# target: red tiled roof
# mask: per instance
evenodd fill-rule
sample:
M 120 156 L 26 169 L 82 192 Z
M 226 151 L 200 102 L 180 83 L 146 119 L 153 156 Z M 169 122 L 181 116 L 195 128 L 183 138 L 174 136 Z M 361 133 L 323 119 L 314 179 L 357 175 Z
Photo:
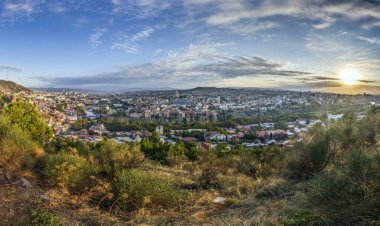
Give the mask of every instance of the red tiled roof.
M 198 141 L 198 139 L 194 137 L 184 137 L 183 136 L 182 141 L 187 142 Z
M 268 132 L 266 131 L 257 131 L 256 134 L 256 136 L 261 137 L 267 136 L 268 134 Z
M 278 130 L 275 130 L 271 133 L 276 134 L 284 134 L 287 132 L 281 129 L 276 129 Z

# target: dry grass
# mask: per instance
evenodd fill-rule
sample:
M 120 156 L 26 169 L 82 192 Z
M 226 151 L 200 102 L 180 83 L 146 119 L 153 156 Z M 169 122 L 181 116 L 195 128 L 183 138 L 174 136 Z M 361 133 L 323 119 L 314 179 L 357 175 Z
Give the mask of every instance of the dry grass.
M 0 200 L 0 210 L 5 215 L 5 209 L 11 209 L 9 214 L 5 216 L 0 216 L 9 225 L 24 225 L 29 219 L 31 208 L 40 208 L 59 217 L 64 225 L 279 225 L 285 211 L 288 210 L 293 196 L 268 196 L 255 198 L 256 191 L 265 190 L 270 194 L 269 190 L 275 190 L 283 184 L 283 180 L 262 180 L 252 181 L 247 177 L 238 177 L 234 179 L 230 175 L 226 175 L 224 180 L 229 180 L 230 186 L 237 181 L 238 190 L 245 186 L 249 187 L 254 186 L 252 193 L 248 192 L 241 194 L 234 192 L 234 196 L 227 196 L 231 191 L 227 186 L 227 190 L 215 189 L 191 189 L 186 201 L 177 208 L 170 209 L 142 208 L 127 212 L 114 206 L 113 208 L 97 206 L 94 197 L 98 194 L 100 198 L 107 194 L 110 188 L 108 183 L 100 184 L 101 180 L 97 180 L 98 185 L 84 194 L 73 195 L 66 188 L 54 187 L 45 188 L 38 186 L 42 184 L 29 172 L 24 173 L 37 187 L 30 189 L 21 188 L 17 185 L 9 185 L 0 190 L 0 196 L 8 198 Z M 148 164 L 142 167 L 146 170 L 152 170 L 154 173 L 172 177 L 177 183 L 185 185 L 194 182 L 194 176 L 184 170 Z M 238 197 L 239 205 L 233 206 L 216 204 L 211 201 L 217 196 L 232 197 Z M 39 196 L 44 193 L 50 198 L 50 202 L 43 202 Z

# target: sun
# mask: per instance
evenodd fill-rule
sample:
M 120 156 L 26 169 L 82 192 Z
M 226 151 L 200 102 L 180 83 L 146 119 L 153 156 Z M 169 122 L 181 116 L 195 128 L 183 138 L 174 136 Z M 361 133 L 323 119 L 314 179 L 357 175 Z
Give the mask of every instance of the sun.
M 357 70 L 353 69 L 345 69 L 340 72 L 340 78 L 343 83 L 347 85 L 353 85 L 358 79 L 358 75 L 359 77 Z

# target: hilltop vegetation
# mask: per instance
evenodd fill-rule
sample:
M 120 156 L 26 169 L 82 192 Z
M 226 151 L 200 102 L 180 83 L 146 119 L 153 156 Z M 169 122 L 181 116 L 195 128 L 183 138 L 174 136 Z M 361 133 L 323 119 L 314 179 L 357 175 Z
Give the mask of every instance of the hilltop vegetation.
M 31 90 L 18 84 L 11 81 L 1 80 L 0 81 L 0 93 L 11 93 L 26 92 L 31 92 Z
M 256 149 L 237 148 L 227 153 L 222 146 L 213 151 L 207 151 L 192 143 L 163 144 L 155 133 L 150 139 L 143 139 L 141 143 L 119 144 L 106 140 L 96 144 L 64 139 L 54 139 L 31 104 L 24 102 L 14 102 L 5 109 L 0 119 L 0 184 L 6 189 L 1 189 L 0 216 L 4 225 L 119 225 L 135 224 L 166 225 L 174 224 L 207 225 L 378 225 L 380 221 L 380 146 L 379 142 L 380 122 L 380 109 L 375 108 L 368 112 L 365 118 L 358 120 L 352 115 L 346 115 L 343 119 L 327 125 L 318 124 L 293 148 L 267 147 Z M 17 185 L 21 177 L 30 181 L 33 187 L 23 188 Z M 33 113 L 33 121 L 28 114 L 21 114 L 21 109 Z

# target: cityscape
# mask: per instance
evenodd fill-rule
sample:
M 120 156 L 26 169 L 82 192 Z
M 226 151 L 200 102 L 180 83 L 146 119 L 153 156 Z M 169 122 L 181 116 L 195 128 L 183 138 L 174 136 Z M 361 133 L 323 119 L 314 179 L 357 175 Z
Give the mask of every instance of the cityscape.
M 293 226 L 380 225 L 380 0 L 100 0 L 0 0 L 0 226 L 35 226 L 192 225 Z
M 319 122 L 341 119 L 344 113 L 353 112 L 360 118 L 364 116 L 366 110 L 373 106 L 378 106 L 380 102 L 380 96 L 366 94 L 358 95 L 345 95 L 322 93 L 249 89 L 227 89 L 207 87 L 188 90 L 156 91 L 143 91 L 114 94 L 97 94 L 70 92 L 34 92 L 24 97 L 34 103 L 45 118 L 46 123 L 53 129 L 56 136 L 77 139 L 89 142 L 96 142 L 108 137 L 116 142 L 140 142 L 143 137 L 150 138 L 153 132 L 159 133 L 163 142 L 175 143 L 175 139 L 196 141 L 209 149 L 216 146 L 220 142 L 242 143 L 245 147 L 258 147 L 269 144 L 284 145 L 291 145 L 288 138 L 296 139 L 310 127 Z M 131 125 L 124 127 L 115 125 L 121 120 Z M 182 137 L 184 131 L 186 135 L 196 135 L 199 137 Z M 214 130 L 206 129 L 214 124 Z

